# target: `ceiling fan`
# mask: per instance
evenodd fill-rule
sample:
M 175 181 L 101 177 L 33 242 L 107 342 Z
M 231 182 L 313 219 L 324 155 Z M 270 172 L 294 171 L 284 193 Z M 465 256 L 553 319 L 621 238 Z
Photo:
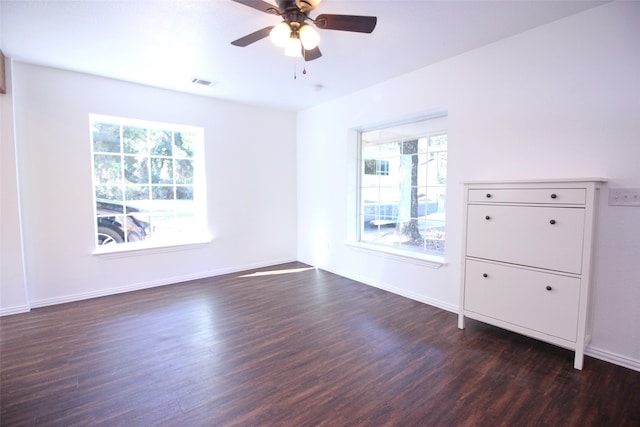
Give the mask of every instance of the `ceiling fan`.
M 245 47 L 268 36 L 276 46 L 285 48 L 285 55 L 297 57 L 302 56 L 307 62 L 318 58 L 322 55 L 318 47 L 319 35 L 312 26 L 306 22 L 312 22 L 318 29 L 337 30 L 365 33 L 372 33 L 377 23 L 377 17 L 367 16 L 322 14 L 313 19 L 308 14 L 317 7 L 321 0 L 276 0 L 277 6 L 271 4 L 261 0 L 232 0 L 269 14 L 276 15 L 282 17 L 282 22 L 276 25 L 266 27 L 231 42 L 234 46 Z

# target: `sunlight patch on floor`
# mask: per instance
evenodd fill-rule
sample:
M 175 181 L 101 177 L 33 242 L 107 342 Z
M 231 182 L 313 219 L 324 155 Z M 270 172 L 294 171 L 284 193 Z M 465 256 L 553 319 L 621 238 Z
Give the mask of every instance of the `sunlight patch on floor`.
M 278 270 L 260 271 L 240 276 L 238 276 L 243 278 L 250 277 L 264 276 L 273 275 L 277 275 L 293 273 L 301 272 L 311 270 L 316 268 L 314 267 L 305 267 L 301 268 L 286 269 Z

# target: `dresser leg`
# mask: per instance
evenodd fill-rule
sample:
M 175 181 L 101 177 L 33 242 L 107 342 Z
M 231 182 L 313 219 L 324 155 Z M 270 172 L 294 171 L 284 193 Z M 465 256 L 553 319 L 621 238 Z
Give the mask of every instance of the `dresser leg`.
M 460 329 L 464 329 L 464 316 L 463 314 L 459 314 L 458 319 L 458 328 Z
M 582 371 L 583 367 L 584 355 L 584 350 L 580 349 L 575 351 L 574 368 Z

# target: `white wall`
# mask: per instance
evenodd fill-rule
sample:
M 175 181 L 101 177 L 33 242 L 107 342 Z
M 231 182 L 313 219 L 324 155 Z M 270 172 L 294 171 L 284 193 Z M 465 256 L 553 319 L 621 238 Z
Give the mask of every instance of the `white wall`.
M 16 161 L 16 147 L 14 135 L 14 125 L 11 58 L 5 58 L 6 84 L 6 94 L 0 94 L 0 255 L 0 313 L 9 314 L 28 310 L 29 306 L 26 292 L 19 211 L 19 204 Z
M 33 307 L 158 285 L 295 260 L 296 231 L 295 126 L 282 126 L 282 123 L 295 123 L 294 113 L 247 106 L 86 75 L 15 62 L 14 70 L 14 95 L 19 182 L 27 291 Z M 94 241 L 89 130 L 89 113 L 110 115 L 204 127 L 209 225 L 213 239 L 212 243 L 166 251 L 152 251 L 121 257 L 92 256 Z M 17 215 L 18 208 L 13 197 L 5 199 L 5 187 L 11 187 L 3 172 L 2 217 Z M 4 301 L 5 290 L 13 286 L 3 275 L 1 285 L 3 298 L 1 308 L 6 314 L 16 302 Z M 12 251 L 5 247 L 3 235 L 2 259 Z M 3 166 L 10 161 L 4 159 L 5 133 L 3 129 Z
M 467 53 L 386 82 L 344 98 L 298 113 L 298 260 L 453 311 L 458 309 L 461 258 L 462 184 L 463 180 L 583 177 L 606 177 L 610 187 L 640 187 L 640 49 L 640 2 L 613 2 Z M 436 269 L 392 257 L 376 255 L 344 244 L 354 235 L 349 220 L 355 218 L 356 135 L 354 129 L 441 110 L 449 111 L 449 133 L 446 266 Z M 599 208 L 600 219 L 596 262 L 597 276 L 594 288 L 593 337 L 587 353 L 640 371 L 640 268 L 640 208 L 608 207 L 605 190 Z

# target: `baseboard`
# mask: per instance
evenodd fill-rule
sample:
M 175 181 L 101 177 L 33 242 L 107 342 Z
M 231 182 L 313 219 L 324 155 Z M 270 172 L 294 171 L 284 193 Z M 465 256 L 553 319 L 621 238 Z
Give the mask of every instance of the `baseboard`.
M 614 353 L 601 349 L 595 348 L 588 345 L 585 349 L 585 354 L 594 358 L 640 372 L 640 360 L 631 359 L 631 358 Z
M 10 307 L 6 308 L 0 309 L 0 317 L 5 316 L 16 314 L 24 313 L 30 311 L 30 306 L 28 305 L 23 305 L 21 306 Z
M 132 284 L 124 286 L 99 290 L 52 298 L 31 301 L 31 307 L 35 308 L 48 306 L 95 298 L 118 294 L 173 284 L 223 275 L 259 268 L 260 268 L 297 261 L 288 257 L 287 259 L 279 259 L 212 270 L 187 275 L 179 276 L 152 281 Z

